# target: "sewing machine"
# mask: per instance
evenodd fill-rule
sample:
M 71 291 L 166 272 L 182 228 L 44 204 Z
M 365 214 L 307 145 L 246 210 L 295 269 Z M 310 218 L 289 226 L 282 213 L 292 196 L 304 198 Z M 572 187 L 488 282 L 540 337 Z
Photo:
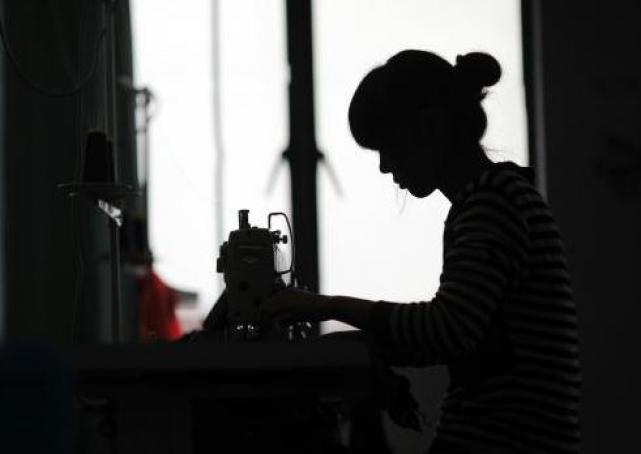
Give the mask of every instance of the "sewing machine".
M 223 333 L 225 340 L 295 340 L 309 338 L 312 328 L 310 323 L 296 323 L 287 327 L 269 325 L 259 319 L 259 311 L 262 303 L 276 292 L 286 287 L 283 275 L 290 274 L 289 285 L 296 286 L 294 255 L 294 246 L 291 227 L 286 214 L 278 212 L 268 214 L 268 228 L 252 227 L 249 222 L 249 210 L 239 210 L 239 228 L 231 232 L 227 241 L 222 244 L 217 262 L 217 272 L 223 274 L 226 288 L 205 321 L 204 326 L 205 331 Z M 277 262 L 278 246 L 290 242 L 292 247 L 292 261 L 287 269 L 279 271 Z M 289 231 L 289 236 L 281 234 L 281 230 L 272 230 L 272 219 L 278 216 L 285 218 Z

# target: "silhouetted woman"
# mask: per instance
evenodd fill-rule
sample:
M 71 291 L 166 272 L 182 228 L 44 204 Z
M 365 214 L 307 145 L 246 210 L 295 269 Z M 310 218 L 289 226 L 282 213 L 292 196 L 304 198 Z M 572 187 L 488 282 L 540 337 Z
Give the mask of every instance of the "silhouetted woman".
M 407 49 L 370 72 L 359 85 L 350 104 L 349 119 L 352 135 L 361 146 L 379 152 L 381 173 L 392 173 L 395 182 L 419 199 L 438 189 L 453 203 L 445 223 L 443 268 L 437 293 L 430 302 L 407 303 L 377 302 L 340 296 L 324 296 L 298 290 L 284 290 L 263 307 L 266 317 L 287 322 L 294 320 L 338 320 L 362 329 L 388 363 L 421 366 L 448 364 L 451 380 L 431 453 L 577 453 L 579 449 L 578 405 L 580 376 L 575 308 L 563 245 L 549 207 L 533 185 L 529 170 L 510 163 L 492 163 L 479 143 L 486 129 L 486 116 L 480 104 L 487 88 L 499 81 L 501 70 L 497 60 L 484 53 L 472 53 L 458 57 L 454 66 L 433 53 Z

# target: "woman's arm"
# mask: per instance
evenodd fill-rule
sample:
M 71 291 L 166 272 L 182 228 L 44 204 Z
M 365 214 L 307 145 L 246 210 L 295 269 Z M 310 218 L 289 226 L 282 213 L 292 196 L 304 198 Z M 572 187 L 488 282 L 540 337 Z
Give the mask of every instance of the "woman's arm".
M 446 246 L 441 284 L 435 298 L 430 302 L 406 303 L 377 302 L 341 296 L 330 297 L 297 290 L 285 290 L 265 306 L 265 312 L 274 318 L 287 322 L 302 320 L 314 321 L 339 320 L 366 331 L 371 339 L 388 350 L 409 354 L 414 357 L 409 362 L 421 366 L 448 362 L 474 350 L 483 338 L 510 283 L 519 274 L 528 247 L 526 228 L 518 213 L 503 197 L 492 191 L 480 191 L 471 197 L 452 227 L 453 236 Z
M 289 288 L 278 293 L 261 306 L 261 316 L 283 324 L 287 324 L 298 321 L 305 321 L 318 322 L 330 320 L 335 320 L 345 323 L 362 330 L 367 329 L 370 312 L 375 302 L 363 299 L 341 296 L 329 296 L 312 293 L 304 290 Z
M 451 225 L 450 237 L 446 239 L 443 269 L 438 290 L 434 298 L 429 302 L 401 304 L 381 302 L 375 305 L 369 317 L 369 329 L 372 337 L 389 345 L 398 351 L 412 353 L 412 365 L 423 366 L 438 364 L 449 364 L 476 350 L 487 334 L 495 315 L 508 290 L 522 274 L 527 259 L 528 243 L 527 228 L 519 213 L 511 203 L 498 192 L 490 190 L 480 190 L 469 197 Z
M 298 289 L 285 289 L 275 295 L 261 305 L 261 317 L 282 325 L 286 325 L 298 321 L 320 322 L 330 320 L 336 320 L 350 325 L 359 329 L 361 333 L 380 358 L 390 365 L 403 366 L 414 365 L 416 354 L 394 341 L 391 330 L 391 321 L 389 315 L 389 308 L 397 306 L 404 306 L 404 304 L 379 302 L 344 296 L 325 296 Z
M 368 328 L 369 316 L 375 302 L 368 300 L 344 296 L 333 296 L 329 298 L 329 311 L 330 319 L 339 321 L 350 325 L 361 330 L 365 330 Z

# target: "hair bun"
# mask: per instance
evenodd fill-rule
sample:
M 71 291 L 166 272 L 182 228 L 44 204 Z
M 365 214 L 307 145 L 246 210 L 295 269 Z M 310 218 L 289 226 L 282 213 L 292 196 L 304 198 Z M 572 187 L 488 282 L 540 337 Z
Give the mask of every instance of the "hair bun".
M 495 58 L 488 54 L 480 52 L 473 52 L 462 56 L 458 55 L 456 59 L 455 71 L 466 85 L 473 89 L 478 90 L 495 85 L 499 80 L 501 76 L 501 66 Z

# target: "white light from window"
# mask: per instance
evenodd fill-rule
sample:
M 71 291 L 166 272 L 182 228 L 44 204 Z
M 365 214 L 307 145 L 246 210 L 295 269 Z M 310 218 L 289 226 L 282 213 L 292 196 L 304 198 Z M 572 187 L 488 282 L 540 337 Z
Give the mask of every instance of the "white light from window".
M 200 319 L 211 307 L 221 289 L 220 278 L 215 269 L 215 261 L 221 241 L 226 239 L 229 231 L 237 228 L 237 210 L 249 208 L 252 225 L 266 226 L 268 211 L 289 211 L 289 178 L 287 166 L 283 166 L 271 192 L 267 193 L 268 178 L 272 168 L 278 161 L 287 144 L 287 79 L 285 45 L 284 5 L 281 0 L 218 0 L 218 30 L 213 24 L 215 3 L 210 0 L 133 0 L 131 4 L 136 85 L 150 86 L 159 102 L 150 130 L 150 244 L 156 259 L 154 266 L 159 275 L 173 287 L 198 292 L 199 308 L 190 317 Z M 215 131 L 213 69 L 214 33 L 219 44 L 217 73 L 220 90 L 220 131 Z M 222 206 L 216 208 L 216 153 L 224 153 Z M 214 138 L 216 132 L 222 135 L 222 148 L 217 150 Z M 221 232 L 215 230 L 221 216 L 223 221 Z

